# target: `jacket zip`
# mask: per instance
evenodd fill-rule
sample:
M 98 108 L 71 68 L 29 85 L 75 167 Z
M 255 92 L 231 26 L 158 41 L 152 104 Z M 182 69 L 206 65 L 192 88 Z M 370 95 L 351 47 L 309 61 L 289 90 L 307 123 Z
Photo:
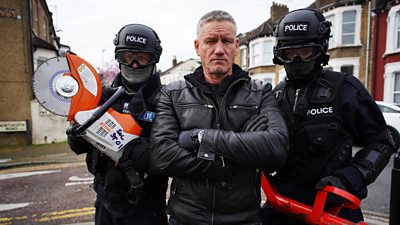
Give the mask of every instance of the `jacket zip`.
M 295 112 L 297 103 L 300 90 L 301 89 L 296 89 L 295 98 L 294 104 L 293 107 L 293 115 Z
M 215 224 L 214 223 L 214 219 L 215 203 L 216 187 L 215 181 L 214 183 L 213 181 L 214 186 L 213 188 L 213 192 L 212 207 L 211 221 L 211 225 Z
M 219 130 L 221 126 L 220 121 L 222 108 L 225 104 L 226 99 L 232 88 L 235 85 L 239 82 L 243 80 L 248 80 L 245 78 L 240 78 L 236 80 L 228 87 L 228 88 L 224 96 L 223 96 L 219 110 L 217 113 L 217 127 Z M 214 223 L 214 218 L 215 204 L 216 186 L 215 181 L 214 184 L 213 192 L 212 197 L 213 195 L 212 202 L 212 206 L 211 223 L 213 225 Z M 224 159 L 223 156 L 220 156 L 221 159 L 223 164 L 223 167 L 225 167 Z M 216 106 L 215 108 L 217 109 Z

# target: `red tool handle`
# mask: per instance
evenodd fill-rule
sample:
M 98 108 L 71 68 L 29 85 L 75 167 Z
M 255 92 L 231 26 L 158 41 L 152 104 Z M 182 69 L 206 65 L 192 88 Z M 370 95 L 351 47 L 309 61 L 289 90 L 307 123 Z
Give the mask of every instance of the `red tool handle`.
M 356 224 L 355 223 L 336 216 L 340 210 L 342 206 L 347 208 L 354 209 L 359 208 L 361 201 L 355 196 L 341 189 L 332 186 L 328 186 L 324 187 L 322 191 L 318 191 L 313 207 L 306 205 L 289 198 L 280 195 L 276 193 L 273 188 L 270 184 L 267 179 L 263 174 L 261 178 L 261 185 L 264 192 L 267 198 L 267 203 L 272 207 L 279 211 L 289 215 L 310 224 L 317 224 L 330 225 L 334 224 L 341 225 L 347 224 L 345 225 Z M 348 200 L 348 202 L 339 207 L 333 208 L 326 212 L 323 211 L 328 192 L 336 194 Z M 358 224 L 363 225 L 368 223 L 362 222 L 356 223 Z

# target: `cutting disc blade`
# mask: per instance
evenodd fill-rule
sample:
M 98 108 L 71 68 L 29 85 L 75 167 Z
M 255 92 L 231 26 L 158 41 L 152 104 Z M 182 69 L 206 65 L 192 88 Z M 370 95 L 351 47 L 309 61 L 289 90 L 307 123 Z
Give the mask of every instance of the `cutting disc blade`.
M 40 65 L 35 72 L 33 78 L 33 90 L 37 100 L 41 106 L 52 113 L 61 116 L 68 116 L 71 105 L 71 96 L 62 92 L 60 93 L 60 81 L 64 74 L 70 74 L 70 70 L 67 59 L 66 57 L 55 57 L 49 59 Z M 69 81 L 67 92 L 69 92 L 72 84 L 72 91 L 76 93 L 77 83 L 75 83 L 69 79 Z M 62 83 L 66 83 L 63 80 Z

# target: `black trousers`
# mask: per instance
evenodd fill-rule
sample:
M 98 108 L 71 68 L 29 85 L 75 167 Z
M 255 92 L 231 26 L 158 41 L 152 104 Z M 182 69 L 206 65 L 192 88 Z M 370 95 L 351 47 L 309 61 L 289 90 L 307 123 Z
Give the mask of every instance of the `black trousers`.
M 97 201 L 95 207 L 96 207 L 95 218 L 95 225 L 167 225 L 167 217 L 165 213 L 156 212 L 149 207 L 144 206 L 139 210 L 123 217 L 114 215 L 114 214 L 106 209 L 103 204 Z

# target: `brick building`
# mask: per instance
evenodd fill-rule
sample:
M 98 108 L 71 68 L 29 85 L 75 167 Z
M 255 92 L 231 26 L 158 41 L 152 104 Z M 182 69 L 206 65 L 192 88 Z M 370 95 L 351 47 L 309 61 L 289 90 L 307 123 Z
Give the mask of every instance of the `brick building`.
M 32 111 L 32 104 L 35 104 L 32 87 L 32 79 L 35 68 L 42 62 L 47 59 L 61 54 L 63 50 L 68 49 L 68 46 L 61 45 L 60 41 L 55 32 L 53 25 L 52 15 L 47 5 L 45 0 L 0 0 L 0 33 L 1 37 L 0 50 L 0 145 L 28 144 L 32 143 L 33 136 L 32 128 L 41 126 L 32 122 L 33 114 L 40 114 Z

